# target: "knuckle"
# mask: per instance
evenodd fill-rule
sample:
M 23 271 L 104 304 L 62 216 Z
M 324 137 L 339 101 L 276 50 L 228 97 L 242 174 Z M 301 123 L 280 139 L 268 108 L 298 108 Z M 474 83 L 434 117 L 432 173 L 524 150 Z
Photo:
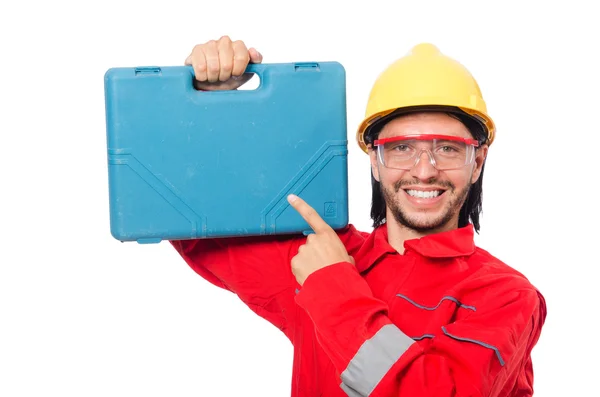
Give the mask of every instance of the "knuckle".
M 235 52 L 239 52 L 240 54 L 244 53 L 248 54 L 248 50 L 245 44 L 241 41 L 236 41 L 232 43 L 232 47 L 237 51 Z
M 222 63 L 221 64 L 221 71 L 228 73 L 232 71 L 233 67 L 232 63 L 226 62 Z
M 206 72 L 207 71 L 207 67 L 206 63 L 202 62 L 195 65 L 195 67 L 196 73 L 200 73 L 201 74 Z
M 236 51 L 234 54 L 234 61 L 239 62 L 247 62 L 249 59 L 249 54 L 246 52 L 240 51 Z
M 232 41 L 229 35 L 222 35 L 219 40 L 220 41 L 222 42 L 226 42 L 227 43 Z
M 292 258 L 291 262 L 291 266 L 293 270 L 297 269 L 298 267 L 298 261 L 297 256 L 296 256 Z

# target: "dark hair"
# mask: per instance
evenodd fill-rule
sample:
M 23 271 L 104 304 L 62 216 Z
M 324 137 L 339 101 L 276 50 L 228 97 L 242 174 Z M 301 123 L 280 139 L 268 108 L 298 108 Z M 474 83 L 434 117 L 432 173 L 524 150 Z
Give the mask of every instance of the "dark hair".
M 487 142 L 487 133 L 484 124 L 478 119 L 466 113 L 460 109 L 452 107 L 430 107 L 426 108 L 417 108 L 404 110 L 395 112 L 379 120 L 370 127 L 365 134 L 365 142 L 368 144 L 372 143 L 377 137 L 385 124 L 394 118 L 404 114 L 428 111 L 442 112 L 449 113 L 457 117 L 467 128 L 473 137 L 482 144 Z M 470 188 L 468 195 L 459 213 L 459 227 L 467 226 L 471 222 L 476 232 L 479 233 L 480 227 L 479 219 L 482 209 L 483 178 L 485 165 L 485 159 L 479 178 Z M 377 227 L 384 223 L 386 219 L 386 204 L 382 194 L 380 185 L 371 172 L 372 193 L 371 217 L 373 221 L 373 227 Z

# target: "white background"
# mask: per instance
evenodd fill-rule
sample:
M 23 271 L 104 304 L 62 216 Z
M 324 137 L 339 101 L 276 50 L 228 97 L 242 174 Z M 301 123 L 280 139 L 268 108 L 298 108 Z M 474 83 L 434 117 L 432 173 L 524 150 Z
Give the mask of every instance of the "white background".
M 0 355 L 0 396 L 286 396 L 290 390 L 292 347 L 274 327 L 254 315 L 232 294 L 217 289 L 194 274 L 167 243 L 145 246 L 116 242 L 109 233 L 103 75 L 110 66 L 181 65 L 194 45 L 227 34 L 259 49 L 267 62 L 339 60 L 347 69 L 351 222 L 369 231 L 370 186 L 368 162 L 353 140 L 355 129 L 361 119 L 371 85 L 380 71 L 419 42 L 429 41 L 467 66 L 478 80 L 498 128 L 497 141 L 492 146 L 485 175 L 482 231 L 476 242 L 524 274 L 546 295 L 549 312 L 540 342 L 534 350 L 535 389 L 538 396 L 593 395 L 597 392 L 598 366 L 598 264 L 598 176 L 600 64 L 597 45 L 600 34 L 593 2 L 531 3 L 446 1 L 442 2 L 369 1 L 356 3 L 324 1 L 128 1 L 72 2 L 57 0 L 49 2 L 6 2 L 0 10 L 0 118 L 1 144 Z

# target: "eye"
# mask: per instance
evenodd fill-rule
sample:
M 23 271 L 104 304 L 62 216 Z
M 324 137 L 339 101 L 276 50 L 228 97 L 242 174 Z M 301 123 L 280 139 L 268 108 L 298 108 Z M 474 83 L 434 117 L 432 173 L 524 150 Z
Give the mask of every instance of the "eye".
M 448 145 L 445 145 L 439 148 L 443 152 L 448 153 L 452 152 L 456 152 L 457 150 L 456 148 Z
M 457 144 L 452 142 L 444 142 L 437 145 L 436 146 L 435 150 L 437 153 L 444 154 L 456 154 L 461 153 L 465 151 L 464 145 Z
M 393 147 L 392 150 L 397 151 L 406 151 L 410 150 L 410 146 L 409 146 L 405 144 L 398 144 Z

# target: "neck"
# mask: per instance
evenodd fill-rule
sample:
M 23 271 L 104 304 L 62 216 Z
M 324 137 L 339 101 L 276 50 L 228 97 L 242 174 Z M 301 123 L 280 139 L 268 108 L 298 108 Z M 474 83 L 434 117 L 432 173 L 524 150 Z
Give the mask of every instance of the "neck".
M 408 240 L 420 238 L 425 236 L 455 229 L 458 227 L 458 218 L 454 219 L 446 224 L 434 229 L 424 232 L 420 232 L 413 229 L 409 228 L 398 222 L 396 220 L 393 215 L 388 212 L 386 215 L 388 242 L 398 253 L 403 254 L 404 252 L 404 242 Z
M 420 233 L 408 228 L 397 222 L 392 218 L 388 218 L 386 222 L 387 224 L 388 243 L 399 253 L 402 254 L 404 253 L 404 242 L 407 240 L 423 237 L 425 233 Z

